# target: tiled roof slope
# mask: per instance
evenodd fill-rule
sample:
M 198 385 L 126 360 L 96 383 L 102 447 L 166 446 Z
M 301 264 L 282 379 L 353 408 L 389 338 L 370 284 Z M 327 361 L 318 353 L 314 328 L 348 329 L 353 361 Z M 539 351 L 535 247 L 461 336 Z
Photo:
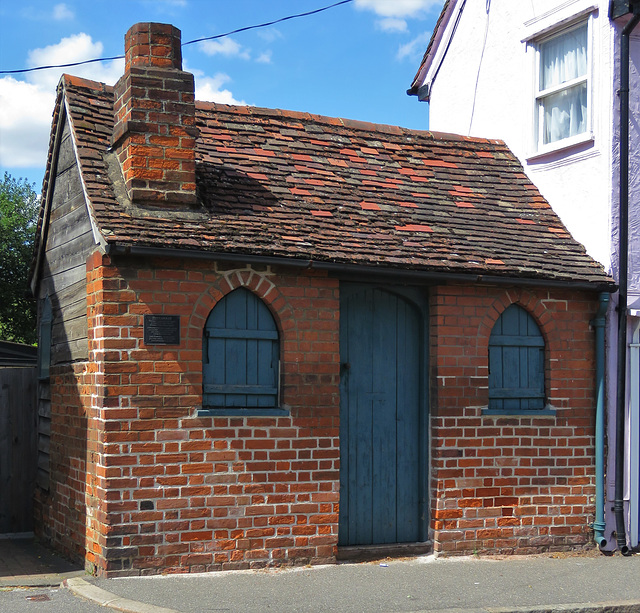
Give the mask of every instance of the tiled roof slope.
M 465 273 L 606 285 L 612 282 L 600 265 L 587 255 L 525 175 L 517 159 L 502 142 L 440 134 L 276 110 L 205 103 L 197 103 L 197 122 L 200 132 L 196 155 L 200 211 L 189 215 L 144 211 L 118 203 L 105 159 L 112 127 L 113 88 L 72 77 L 64 77 L 63 84 L 92 216 L 106 242 L 126 247 L 145 246 L 337 263 L 434 272 Z

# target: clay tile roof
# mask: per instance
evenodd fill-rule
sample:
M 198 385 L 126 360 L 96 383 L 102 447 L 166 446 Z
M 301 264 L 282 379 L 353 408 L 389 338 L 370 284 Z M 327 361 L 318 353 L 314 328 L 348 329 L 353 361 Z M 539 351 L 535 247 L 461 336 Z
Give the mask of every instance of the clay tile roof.
M 101 84 L 65 77 L 63 86 L 92 218 L 105 242 L 124 247 L 155 247 L 375 267 L 433 272 L 467 273 L 525 279 L 609 285 L 613 282 L 571 235 L 523 171 L 521 164 L 503 142 L 407 129 L 285 111 L 197 102 L 197 124 L 200 131 L 196 154 L 199 209 L 188 214 L 141 211 L 119 202 L 106 162 L 112 123 L 113 90 Z

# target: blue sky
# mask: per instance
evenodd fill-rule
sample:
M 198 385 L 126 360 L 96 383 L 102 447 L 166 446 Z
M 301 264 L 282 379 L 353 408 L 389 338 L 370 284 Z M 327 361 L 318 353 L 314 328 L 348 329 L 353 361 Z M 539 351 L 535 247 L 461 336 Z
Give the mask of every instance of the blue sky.
M 428 106 L 405 94 L 416 72 L 444 0 L 355 0 L 318 14 L 204 43 L 182 47 L 184 68 L 195 74 L 197 99 L 295 110 L 427 130 Z M 331 5 L 337 0 L 68 0 L 58 3 L 47 0 L 0 0 L 0 70 L 13 70 L 124 54 L 124 34 L 133 23 L 149 21 L 175 24 L 182 32 L 182 42 L 207 37 Z M 124 70 L 122 60 L 13 75 L 0 75 L 0 173 L 9 172 L 15 177 L 24 177 L 41 189 L 56 85 L 63 72 L 113 84 Z

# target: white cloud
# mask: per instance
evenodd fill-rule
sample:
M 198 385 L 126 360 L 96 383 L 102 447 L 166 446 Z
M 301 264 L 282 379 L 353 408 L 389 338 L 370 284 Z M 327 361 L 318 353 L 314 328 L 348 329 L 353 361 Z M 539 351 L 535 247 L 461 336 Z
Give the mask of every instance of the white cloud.
M 417 61 L 421 59 L 427 44 L 428 44 L 431 34 L 430 32 L 425 32 L 407 43 L 399 46 L 396 56 L 397 60 L 402 60 L 406 58 L 411 58 Z
M 74 12 L 64 3 L 54 5 L 52 15 L 54 20 L 58 21 L 69 20 L 73 19 L 75 16 Z
M 406 32 L 408 28 L 407 27 L 407 22 L 403 19 L 389 17 L 377 21 L 377 25 L 381 30 L 389 32 Z
M 63 72 L 112 84 L 117 80 L 124 70 L 124 62 L 120 61 L 101 62 L 71 67 L 64 69 L 49 69 L 27 73 L 24 80 L 8 77 L 0 78 L 0 165 L 4 167 L 18 167 L 41 166 L 46 162 L 49 134 L 57 84 Z M 58 44 L 30 51 L 27 60 L 28 67 L 68 63 L 101 57 L 103 50 L 102 43 L 93 41 L 87 34 L 81 33 L 61 40 Z
M 257 35 L 263 40 L 270 43 L 282 38 L 284 37 L 281 32 L 277 28 L 270 28 L 262 29 L 257 31 Z
M 245 101 L 235 99 L 231 91 L 221 87 L 232 79 L 224 73 L 217 73 L 214 77 L 196 76 L 195 83 L 195 94 L 196 100 L 215 102 L 234 105 L 247 105 Z
M 411 17 L 415 17 L 429 10 L 434 7 L 442 7 L 442 0 L 355 0 L 356 7 L 363 10 L 370 10 L 382 17 L 393 17 L 398 18 Z
M 250 54 L 249 50 L 244 48 L 237 42 L 230 38 L 222 38 L 224 39 L 203 41 L 199 45 L 202 51 L 211 56 L 219 54 L 229 57 L 239 57 L 243 59 L 250 59 Z
M 90 36 L 84 33 L 80 33 L 63 39 L 57 44 L 32 50 L 28 53 L 27 64 L 30 68 L 45 65 L 57 65 L 84 61 L 101 57 L 103 53 L 103 44 L 98 41 L 94 42 Z M 98 62 L 61 69 L 53 69 L 28 73 L 27 79 L 45 89 L 55 89 L 61 74 L 65 72 L 93 80 L 114 84 L 121 75 L 124 69 L 123 60 L 107 62 Z
M 55 90 L 45 91 L 37 85 L 17 80 L 11 77 L 0 78 L 0 167 L 28 167 L 43 166 L 46 160 L 52 113 L 55 100 Z
M 272 60 L 272 54 L 271 49 L 260 54 L 256 59 L 256 63 L 261 63 L 270 64 Z

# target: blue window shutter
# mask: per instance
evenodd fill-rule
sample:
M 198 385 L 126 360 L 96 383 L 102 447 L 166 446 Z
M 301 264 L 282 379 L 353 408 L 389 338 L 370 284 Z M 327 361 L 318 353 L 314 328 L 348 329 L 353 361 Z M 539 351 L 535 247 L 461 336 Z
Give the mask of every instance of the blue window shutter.
M 217 304 L 210 314 L 205 325 L 203 343 L 203 406 L 209 408 L 275 408 L 278 403 L 279 339 L 276 323 L 266 305 L 250 291 L 240 288 L 230 293 Z
M 544 381 L 544 340 L 538 326 L 529 313 L 517 305 L 511 305 L 501 315 L 494 326 L 489 340 L 489 409 L 504 410 L 542 410 L 545 404 Z

